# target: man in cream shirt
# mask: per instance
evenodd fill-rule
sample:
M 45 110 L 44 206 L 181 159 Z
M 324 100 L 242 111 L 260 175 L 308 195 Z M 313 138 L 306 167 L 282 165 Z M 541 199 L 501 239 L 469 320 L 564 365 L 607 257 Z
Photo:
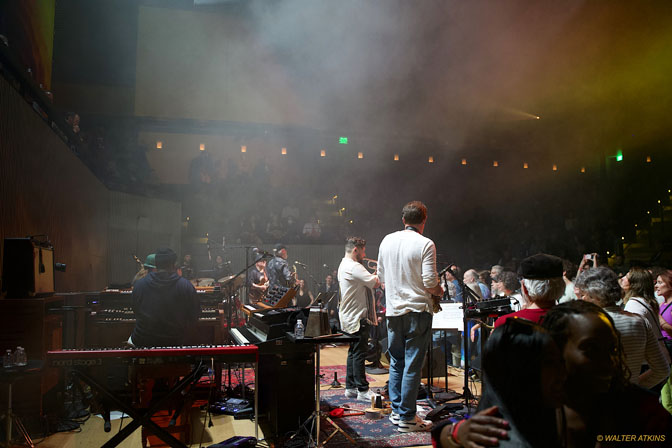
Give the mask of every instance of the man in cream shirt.
M 431 337 L 432 321 L 432 295 L 440 296 L 442 293 L 436 269 L 436 251 L 434 243 L 423 235 L 427 216 L 426 206 L 422 202 L 414 201 L 405 205 L 402 211 L 402 219 L 405 229 L 387 235 L 381 243 L 379 251 L 378 268 L 378 276 L 385 289 L 389 352 L 391 360 L 389 382 L 389 391 L 392 407 L 392 413 L 388 419 L 397 426 L 399 432 L 427 431 L 431 429 L 431 421 L 425 421 L 416 416 L 416 403 L 423 360 Z
M 365 255 L 366 240 L 355 237 L 350 237 L 346 240 L 345 255 L 340 264 L 338 271 L 338 279 L 341 295 L 339 315 L 342 331 L 351 335 L 359 337 L 357 341 L 350 344 L 347 359 L 346 385 L 345 396 L 363 401 L 369 402 L 372 396 L 366 376 L 365 367 L 365 361 L 371 324 L 377 325 L 375 313 L 375 303 L 371 308 L 372 296 L 371 288 L 379 287 L 378 277 L 368 272 L 361 263 Z

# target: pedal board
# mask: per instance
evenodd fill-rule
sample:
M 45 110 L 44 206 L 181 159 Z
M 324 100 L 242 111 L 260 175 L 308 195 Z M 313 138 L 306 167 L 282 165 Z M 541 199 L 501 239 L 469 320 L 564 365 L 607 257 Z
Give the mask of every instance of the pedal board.
M 210 406 L 210 412 L 214 414 L 218 414 L 231 415 L 235 418 L 245 418 L 252 415 L 254 412 L 253 404 L 248 400 L 236 398 L 230 398 L 217 402 L 216 402 Z

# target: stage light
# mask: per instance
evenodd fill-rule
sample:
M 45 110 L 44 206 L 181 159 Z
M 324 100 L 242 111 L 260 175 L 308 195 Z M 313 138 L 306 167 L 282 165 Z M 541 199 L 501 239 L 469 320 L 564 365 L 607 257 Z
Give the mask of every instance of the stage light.
M 358 152 L 358 159 L 363 159 L 363 154 L 362 152 Z
M 282 155 L 287 155 L 287 149 L 286 147 L 282 147 L 281 152 Z
M 200 151 L 204 151 L 205 149 L 205 144 L 201 143 L 199 146 Z
M 352 220 L 350 220 L 349 223 L 352 224 L 355 222 Z
M 540 119 L 540 116 L 535 116 L 535 119 L 538 120 Z
M 557 165 L 555 164 L 553 164 L 552 169 L 553 171 L 557 171 L 558 169 Z
M 585 167 L 581 167 L 580 171 L 581 173 L 585 173 L 586 172 L 586 168 Z
M 244 145 L 242 145 L 241 148 L 241 153 L 246 153 L 247 151 L 247 147 Z
M 428 161 L 428 163 L 434 163 L 434 158 L 433 156 L 429 156 Z
M 651 156 L 647 156 L 646 158 L 646 162 L 649 163 L 651 163 L 652 159 L 651 160 Z
M 186 218 L 186 221 L 190 221 L 190 217 L 188 215 Z
M 467 165 L 467 161 L 466 158 L 462 158 L 461 163 L 463 165 Z
M 497 167 L 499 166 L 498 161 L 494 160 L 496 161 L 493 161 L 493 167 Z
M 339 144 L 343 144 L 347 145 L 348 143 L 348 137 L 339 137 Z
M 399 156 L 398 154 L 394 154 L 394 161 L 399 161 Z
M 526 162 L 523 163 L 523 168 L 526 169 L 528 169 L 528 163 Z
M 156 144 L 156 149 L 162 149 L 162 141 L 157 141 Z
M 661 202 L 661 200 L 658 200 L 657 203 L 660 204 Z
M 650 214 L 650 211 L 647 211 L 647 214 Z
M 619 149 L 617 152 L 616 156 L 616 160 L 617 162 L 621 162 L 623 159 L 623 154 L 622 150 Z
M 322 157 L 326 157 L 326 150 L 322 149 L 320 152 L 320 156 Z
M 623 240 L 625 240 L 625 237 L 623 236 L 620 238 Z

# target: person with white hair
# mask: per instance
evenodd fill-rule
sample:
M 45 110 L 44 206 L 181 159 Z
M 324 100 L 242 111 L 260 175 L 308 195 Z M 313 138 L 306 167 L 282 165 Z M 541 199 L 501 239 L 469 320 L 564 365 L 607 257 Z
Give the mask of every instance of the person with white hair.
M 558 257 L 541 253 L 522 260 L 519 270 L 519 274 L 522 278 L 520 282 L 521 286 L 521 293 L 529 304 L 526 308 L 500 317 L 495 322 L 495 328 L 502 325 L 510 318 L 522 318 L 539 324 L 548 310 L 555 305 L 564 292 L 565 286 L 562 276 L 563 272 L 562 260 Z

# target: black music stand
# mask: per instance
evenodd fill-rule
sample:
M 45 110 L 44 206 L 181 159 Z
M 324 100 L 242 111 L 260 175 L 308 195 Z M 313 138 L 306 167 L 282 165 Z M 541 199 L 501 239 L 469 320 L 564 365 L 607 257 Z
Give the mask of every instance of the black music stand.
M 315 344 L 315 392 L 316 402 L 315 409 L 311 415 L 300 427 L 307 430 L 312 444 L 316 447 L 324 446 L 337 432 L 341 432 L 353 445 L 358 446 L 357 442 L 339 426 L 326 414 L 325 418 L 336 430 L 330 435 L 320 445 L 320 419 L 323 415 L 320 411 L 320 350 L 322 344 L 349 343 L 356 342 L 358 337 L 343 334 L 327 335 L 318 337 L 310 338 L 297 339 L 292 332 L 286 332 L 287 337 L 291 342 L 299 344 Z M 312 430 L 313 424 L 316 428 L 315 439 L 312 438 Z M 297 433 L 292 438 L 299 434 Z M 306 429 L 310 426 L 310 429 Z

